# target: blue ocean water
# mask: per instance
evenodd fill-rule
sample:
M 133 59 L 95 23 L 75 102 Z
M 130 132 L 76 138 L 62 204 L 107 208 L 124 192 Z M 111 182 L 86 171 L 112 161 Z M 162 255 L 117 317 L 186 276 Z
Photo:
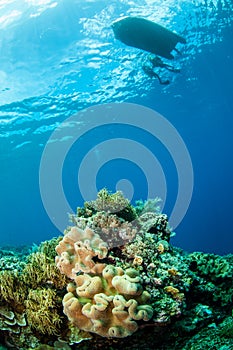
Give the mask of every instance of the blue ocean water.
M 47 145 L 51 145 L 51 136 L 67 119 L 78 113 L 76 120 L 82 128 L 88 121 L 80 114 L 83 109 L 110 103 L 131 103 L 148 107 L 161 114 L 180 135 L 189 153 L 193 165 L 194 184 L 191 202 L 180 224 L 175 228 L 176 234 L 173 243 L 188 251 L 201 251 L 222 254 L 233 253 L 232 225 L 233 171 L 232 151 L 233 147 L 233 43 L 232 39 L 233 1 L 197 1 L 119 0 L 115 1 L 99 0 L 37 0 L 13 0 L 0 2 L 0 170 L 0 245 L 16 245 L 38 243 L 61 233 L 46 210 L 41 193 L 40 168 L 42 155 Z M 100 144 L 118 138 L 134 141 L 150 150 L 159 163 L 166 181 L 167 191 L 163 210 L 169 216 L 173 210 L 180 184 L 177 174 L 177 166 L 165 145 L 146 131 L 129 124 L 118 125 L 111 123 L 102 126 L 100 121 L 98 127 L 82 134 L 70 148 L 62 164 L 62 187 L 66 198 L 73 210 L 78 206 L 82 206 L 84 200 L 78 179 L 79 170 L 89 152 L 93 147 L 97 169 L 95 179 L 97 190 L 106 187 L 115 192 L 116 187 L 132 194 L 132 201 L 148 198 L 148 171 L 138 153 L 138 162 L 126 156 L 118 156 L 109 150 L 108 161 L 104 161 Z M 141 66 L 148 60 L 148 53 L 129 47 L 116 40 L 110 26 L 112 22 L 122 16 L 139 16 L 152 20 L 185 37 L 188 44 L 178 46 L 180 52 L 170 64 L 182 70 L 178 74 L 159 68 L 157 72 L 163 80 L 169 79 L 170 85 L 160 85 L 157 79 L 146 75 Z M 68 141 L 70 137 L 69 126 L 64 137 L 52 140 L 56 151 L 49 169 L 42 169 L 48 178 L 48 196 L 53 180 L 52 163 L 56 161 L 60 146 Z M 54 205 L 54 213 L 59 206 L 59 195 L 49 198 Z M 88 164 L 87 181 L 92 178 L 92 164 Z

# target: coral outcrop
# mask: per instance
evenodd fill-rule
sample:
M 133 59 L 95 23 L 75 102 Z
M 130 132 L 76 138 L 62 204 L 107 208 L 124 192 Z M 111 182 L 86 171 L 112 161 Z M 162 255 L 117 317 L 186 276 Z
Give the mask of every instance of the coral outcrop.
M 113 194 L 104 189 L 98 195 L 96 201 L 86 202 L 83 208 L 78 208 L 77 213 L 70 216 L 72 224 L 65 231 L 64 236 L 44 242 L 38 247 L 34 246 L 30 249 L 0 249 L 0 340 L 6 347 L 26 350 L 33 349 L 108 349 L 117 350 L 122 347 L 126 350 L 135 349 L 161 350 L 186 349 L 198 350 L 206 348 L 213 350 L 220 349 L 229 350 L 233 348 L 233 278 L 233 255 L 221 257 L 216 255 L 197 252 L 188 254 L 171 244 L 170 239 L 173 235 L 166 215 L 160 212 L 157 199 L 137 203 L 134 208 L 120 192 Z

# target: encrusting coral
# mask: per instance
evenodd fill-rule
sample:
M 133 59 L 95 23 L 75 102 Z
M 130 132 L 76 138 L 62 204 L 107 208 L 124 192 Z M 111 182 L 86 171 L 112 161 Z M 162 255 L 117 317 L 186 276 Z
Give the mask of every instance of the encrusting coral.
M 212 350 L 219 349 L 229 350 L 233 348 L 232 322 L 233 282 L 232 278 L 233 264 L 233 256 L 220 257 L 214 254 L 194 253 L 188 254 L 173 246 L 169 241 L 173 234 L 169 225 L 167 216 L 161 213 L 158 206 L 159 200 L 139 201 L 134 208 L 121 192 L 111 193 L 104 189 L 99 192 L 96 201 L 86 202 L 83 208 L 78 208 L 77 213 L 70 216 L 72 224 L 65 231 L 63 236 L 45 242 L 19 257 L 14 249 L 8 254 L 6 249 L 0 251 L 0 343 L 4 341 L 4 345 L 18 349 L 95 349 L 153 349 L 189 349 L 198 350 L 207 347 Z
M 21 326 L 22 327 L 26 326 L 26 319 L 24 314 L 17 313 L 10 310 L 8 306 L 0 306 L 0 329 L 2 330 L 9 331 L 13 333 L 20 333 Z

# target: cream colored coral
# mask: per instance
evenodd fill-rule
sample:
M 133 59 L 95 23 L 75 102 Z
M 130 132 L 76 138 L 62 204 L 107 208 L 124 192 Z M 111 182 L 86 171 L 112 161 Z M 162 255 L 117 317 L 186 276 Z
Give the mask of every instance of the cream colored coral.
M 74 279 L 77 273 L 81 271 L 84 272 L 93 272 L 98 270 L 98 263 L 93 262 L 93 257 L 97 257 L 102 260 L 107 254 L 108 250 L 107 245 L 94 231 L 87 227 L 83 230 L 77 227 L 72 227 L 64 236 L 56 248 L 58 255 L 55 260 L 56 263 L 62 274 L 66 274 L 69 278 Z M 100 262 L 99 265 L 103 265 Z
M 131 268 L 125 271 L 121 268 L 110 265 L 107 265 L 99 274 L 94 276 L 85 273 L 75 277 L 75 283 L 69 285 L 68 291 L 63 300 L 64 312 L 72 323 L 82 330 L 96 333 L 105 337 L 125 337 L 130 335 L 137 330 L 138 326 L 136 321 L 141 320 L 147 321 L 152 317 L 153 313 L 152 307 L 146 304 L 150 296 L 148 292 L 142 290 L 141 281 L 140 277 L 137 271 Z
M 80 297 L 93 298 L 96 293 L 100 293 L 103 289 L 102 281 L 100 277 L 98 276 L 96 276 L 92 277 L 86 274 L 84 275 L 80 275 L 75 278 L 75 282 L 77 286 L 77 290 L 76 288 L 77 293 Z
M 142 292 L 141 278 L 139 276 L 139 272 L 135 270 L 132 268 L 126 270 L 124 275 L 122 276 L 115 276 L 112 280 L 112 284 L 118 292 L 122 294 L 135 295 L 140 295 Z

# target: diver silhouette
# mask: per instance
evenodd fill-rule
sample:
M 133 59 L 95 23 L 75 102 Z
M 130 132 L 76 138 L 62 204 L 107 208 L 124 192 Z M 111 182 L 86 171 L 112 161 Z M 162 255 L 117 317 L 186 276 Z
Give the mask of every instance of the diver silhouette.
M 150 77 L 154 77 L 158 79 L 160 84 L 163 85 L 167 85 L 171 82 L 169 80 L 165 80 L 163 81 L 160 77 L 153 69 L 153 68 L 145 64 L 146 65 L 142 65 L 142 68 L 145 73 Z
M 158 79 L 160 84 L 164 85 L 168 85 L 170 83 L 169 80 L 162 80 L 158 74 L 154 70 L 154 68 L 163 68 L 171 72 L 175 73 L 179 73 L 181 69 L 177 68 L 176 68 L 171 65 L 164 62 L 163 62 L 161 58 L 155 55 L 149 55 L 148 57 L 148 61 L 152 64 L 150 66 L 147 64 L 142 65 L 142 68 L 145 73 L 150 77 L 154 77 Z
M 150 59 L 148 60 L 152 63 L 152 67 L 154 68 L 157 67 L 164 68 L 170 71 L 175 73 L 179 73 L 180 71 L 180 69 L 178 68 L 173 67 L 173 66 L 163 62 L 160 57 L 156 56 L 149 55 L 148 59 Z

